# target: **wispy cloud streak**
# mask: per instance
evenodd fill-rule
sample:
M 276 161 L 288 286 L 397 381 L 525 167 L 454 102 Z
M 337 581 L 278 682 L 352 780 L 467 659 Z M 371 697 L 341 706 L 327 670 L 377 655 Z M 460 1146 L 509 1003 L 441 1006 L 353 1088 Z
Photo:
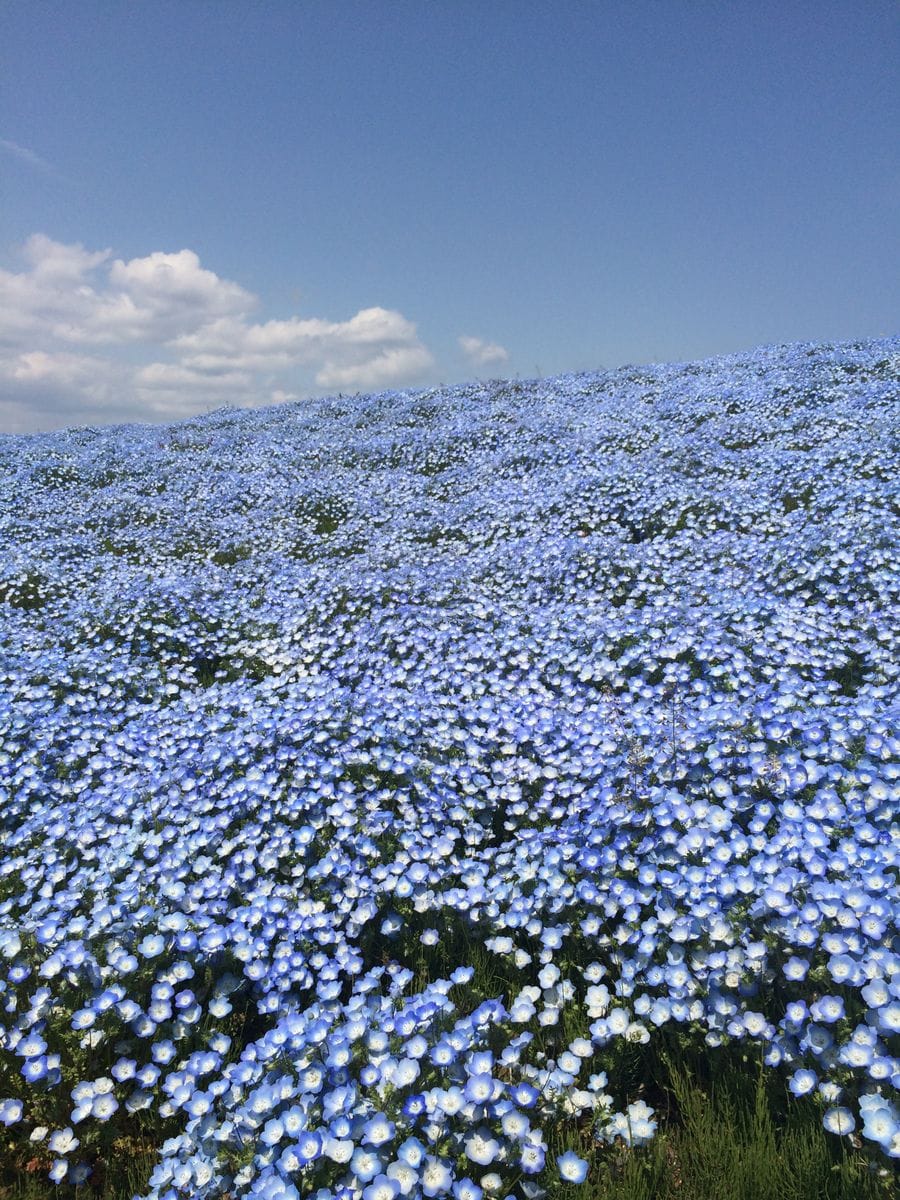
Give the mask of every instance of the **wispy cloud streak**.
M 8 153 L 22 161 L 41 171 L 52 174 L 58 174 L 54 167 L 31 149 L 24 147 L 13 141 L 5 138 L 0 138 L 0 147 Z

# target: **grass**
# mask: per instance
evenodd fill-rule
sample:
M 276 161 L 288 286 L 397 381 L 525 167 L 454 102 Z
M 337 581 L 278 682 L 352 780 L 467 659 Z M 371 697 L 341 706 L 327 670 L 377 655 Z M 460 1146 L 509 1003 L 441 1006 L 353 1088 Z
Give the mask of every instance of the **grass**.
M 23 1168 L 0 1166 L 0 1200 L 49 1200 L 64 1195 L 73 1197 L 77 1200 L 129 1200 L 145 1191 L 150 1175 L 157 1160 L 157 1153 L 143 1145 L 119 1144 L 113 1148 L 115 1154 L 96 1177 L 79 1187 L 57 1188 L 47 1178 L 48 1163 L 37 1156 Z
M 888 1200 L 895 1195 L 896 1177 L 888 1168 L 873 1168 L 863 1156 L 825 1132 L 814 1105 L 778 1102 L 785 1089 L 772 1072 L 751 1064 L 736 1072 L 732 1055 L 720 1060 L 705 1081 L 692 1074 L 689 1054 L 665 1055 L 662 1078 L 648 1083 L 647 1098 L 656 1105 L 661 1129 L 652 1144 L 640 1149 L 598 1147 L 584 1129 L 579 1136 L 565 1136 L 549 1148 L 554 1154 L 571 1147 L 591 1163 L 588 1180 L 581 1195 L 586 1200 Z M 561 1184 L 549 1188 L 547 1200 L 558 1200 L 575 1195 L 571 1188 Z

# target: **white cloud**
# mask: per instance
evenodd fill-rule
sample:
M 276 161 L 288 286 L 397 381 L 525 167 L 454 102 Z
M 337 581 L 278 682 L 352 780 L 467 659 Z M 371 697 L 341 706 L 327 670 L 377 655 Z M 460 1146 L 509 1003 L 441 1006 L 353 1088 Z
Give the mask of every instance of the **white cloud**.
M 78 280 L 108 259 L 112 253 L 109 249 L 93 252 L 86 251 L 80 243 L 66 244 L 56 242 L 45 235 L 38 233 L 30 236 L 24 244 L 22 255 L 32 268 L 32 273 L 36 280 L 45 281 L 57 280 L 61 282 Z
M 508 361 L 509 355 L 506 349 L 497 343 L 487 342 L 475 336 L 459 336 L 458 343 L 463 352 L 472 364 L 476 366 L 482 366 L 502 363 Z
M 107 266 L 111 251 L 88 252 L 80 244 L 66 245 L 36 233 L 26 241 L 22 255 L 30 270 L 18 274 L 0 270 L 0 339 L 18 338 L 28 333 L 37 338 L 49 333 L 53 339 L 70 344 L 120 344 L 169 340 L 228 313 L 247 313 L 256 303 L 255 297 L 237 285 L 201 268 L 196 254 L 186 249 L 173 254 L 156 253 L 126 263 L 119 259 Z
M 88 381 L 94 383 L 102 379 L 106 372 L 106 362 L 89 356 L 67 353 L 53 354 L 43 351 L 24 352 L 4 363 L 6 371 L 11 378 L 25 385 L 34 384 L 45 386 L 50 383 L 69 388 L 82 386 Z
M 176 345 L 184 361 L 197 369 L 213 371 L 236 367 L 257 370 L 282 370 L 294 366 L 319 366 L 314 379 L 323 387 L 365 388 L 414 381 L 433 365 L 433 358 L 417 338 L 416 327 L 397 311 L 375 307 L 362 310 L 345 322 L 295 318 L 252 325 L 237 320 L 225 319 L 212 322 L 196 333 L 178 339 Z
M 126 336 L 147 340 L 169 340 L 182 335 L 187 329 L 200 327 L 211 320 L 233 314 L 246 314 L 256 305 L 256 298 L 237 284 L 220 278 L 213 272 L 201 267 L 198 256 L 192 251 L 184 249 L 176 253 L 168 254 L 158 252 L 126 262 L 117 259 L 110 268 L 111 304 L 98 315 L 98 324 Z
M 89 423 L 103 423 L 136 419 L 127 403 L 123 403 L 129 383 L 127 368 L 108 359 L 65 351 L 32 350 L 19 353 L 0 354 L 0 432 L 25 432 Z
M 424 346 L 415 344 L 385 349 L 355 364 L 327 363 L 316 375 L 316 382 L 326 388 L 338 388 L 361 390 L 372 388 L 384 388 L 412 382 L 424 376 L 434 364 L 431 355 Z
M 412 322 L 395 310 L 376 306 L 364 308 L 343 322 L 296 315 L 255 324 L 250 318 L 258 299 L 243 287 L 203 267 L 195 251 L 155 252 L 128 260 L 114 258 L 110 249 L 90 250 L 78 243 L 64 244 L 38 232 L 20 249 L 24 270 L 0 270 L 0 430 L 24 430 L 98 421 L 175 419 L 226 403 L 252 405 L 334 389 L 381 388 L 423 382 L 435 363 Z
M 256 392 L 253 375 L 245 371 L 221 372 L 211 375 L 177 363 L 153 362 L 135 370 L 133 378 L 134 392 L 144 412 L 154 416 L 175 419 L 219 407 L 226 403 L 252 405 Z

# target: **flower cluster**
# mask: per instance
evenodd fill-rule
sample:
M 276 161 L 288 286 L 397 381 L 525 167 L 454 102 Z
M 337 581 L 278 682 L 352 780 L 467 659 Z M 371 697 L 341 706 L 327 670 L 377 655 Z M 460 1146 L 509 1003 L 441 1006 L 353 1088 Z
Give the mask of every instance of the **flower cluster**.
M 900 341 L 848 345 L 778 347 L 706 362 L 218 412 L 164 429 L 129 426 L 0 439 L 0 1123 L 59 1183 L 78 1184 L 120 1136 L 151 1126 L 162 1146 L 148 1195 L 391 1200 L 398 1195 L 493 1200 L 523 1179 L 537 1196 L 548 1181 L 581 1184 L 593 1154 L 643 1145 L 657 1132 L 653 1106 L 615 1077 L 622 1051 L 678 1034 L 706 1046 L 753 1045 L 799 1103 L 820 1105 L 824 1129 L 900 1158 L 900 956 L 896 942 L 900 857 L 900 581 L 896 564 L 900 503 L 896 426 Z

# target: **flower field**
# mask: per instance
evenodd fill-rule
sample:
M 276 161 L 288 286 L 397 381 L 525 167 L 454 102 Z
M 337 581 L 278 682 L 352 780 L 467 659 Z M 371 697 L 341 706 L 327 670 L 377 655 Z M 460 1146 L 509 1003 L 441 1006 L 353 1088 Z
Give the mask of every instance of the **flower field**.
M 0 439 L 0 1156 L 7 1186 L 60 1197 L 93 1195 L 143 1155 L 149 1169 L 134 1187 L 151 1200 L 254 1197 L 260 1200 L 598 1196 L 618 1184 L 664 1195 L 651 1178 L 698 1107 L 691 1086 L 753 1087 L 783 1124 L 811 1129 L 834 1167 L 885 1196 L 900 1152 L 900 814 L 900 418 L 900 339 L 781 347 L 703 362 L 222 411 L 167 427 L 123 426 Z

